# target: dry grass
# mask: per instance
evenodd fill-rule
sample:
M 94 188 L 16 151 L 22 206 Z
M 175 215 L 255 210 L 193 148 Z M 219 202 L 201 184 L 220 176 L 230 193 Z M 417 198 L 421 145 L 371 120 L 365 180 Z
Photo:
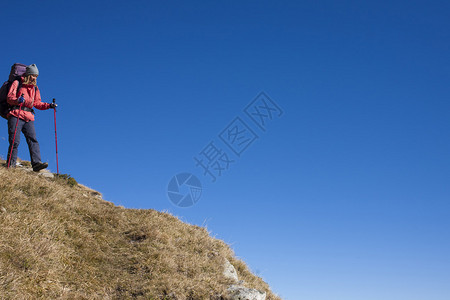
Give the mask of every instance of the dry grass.
M 82 186 L 71 187 L 62 180 L 45 179 L 33 173 L 0 167 L 0 299 L 221 299 L 216 295 L 224 295 L 227 287 L 231 282 L 222 275 L 224 258 L 229 259 L 235 266 L 241 279 L 250 287 L 266 291 L 268 299 L 280 299 L 271 293 L 267 284 L 251 273 L 243 262 L 236 259 L 230 247 L 220 240 L 212 238 L 206 229 L 184 223 L 173 216 L 153 210 L 124 209 L 87 193 Z

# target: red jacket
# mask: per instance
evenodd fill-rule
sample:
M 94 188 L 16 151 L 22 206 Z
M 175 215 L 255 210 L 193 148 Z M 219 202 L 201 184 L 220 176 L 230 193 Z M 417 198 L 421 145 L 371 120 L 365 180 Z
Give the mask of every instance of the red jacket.
M 22 84 L 19 91 L 17 91 L 18 86 L 19 82 L 17 80 L 12 83 L 7 98 L 7 103 L 13 106 L 17 106 L 21 105 L 16 100 L 23 94 L 25 100 L 21 108 L 26 107 L 31 109 L 34 107 L 40 110 L 46 110 L 50 108 L 50 103 L 46 103 L 41 101 L 40 93 L 38 88 L 35 89 L 34 85 L 29 85 Z M 19 118 L 27 122 L 35 120 L 34 116 L 31 112 L 22 110 L 19 117 L 19 110 L 18 108 L 11 111 L 8 115 L 8 117 L 11 115 Z

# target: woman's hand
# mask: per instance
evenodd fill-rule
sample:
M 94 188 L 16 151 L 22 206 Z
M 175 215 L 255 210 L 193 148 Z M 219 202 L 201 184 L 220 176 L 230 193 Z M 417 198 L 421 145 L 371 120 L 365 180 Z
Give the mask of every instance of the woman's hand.
M 17 100 L 18 103 L 20 104 L 24 103 L 25 99 L 24 100 L 24 95 L 22 94 Z

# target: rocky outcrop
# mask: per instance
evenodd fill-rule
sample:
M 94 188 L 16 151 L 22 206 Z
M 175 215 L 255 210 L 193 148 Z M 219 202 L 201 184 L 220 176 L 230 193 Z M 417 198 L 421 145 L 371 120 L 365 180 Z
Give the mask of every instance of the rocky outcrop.
M 239 280 L 238 277 L 236 270 L 232 264 L 226 259 L 225 258 L 224 270 L 223 275 L 227 278 L 231 279 L 236 282 Z
M 266 293 L 255 289 L 248 288 L 243 285 L 245 281 L 239 281 L 238 276 L 236 270 L 232 264 L 225 258 L 224 269 L 224 273 L 223 271 L 224 276 L 238 283 L 235 285 L 231 285 L 228 289 L 228 293 L 225 299 L 228 300 L 266 300 Z
M 233 285 L 228 288 L 228 295 L 226 299 L 229 300 L 265 300 L 266 298 L 266 292 L 264 292 L 254 289 L 248 288 L 238 285 Z
M 18 158 L 15 166 L 16 168 L 21 169 L 27 172 L 33 172 L 33 170 L 29 161 L 23 161 Z M 54 174 L 47 169 L 40 170 L 42 171 L 37 172 L 37 174 L 46 178 L 54 178 Z M 4 165 L 6 168 L 6 161 L 4 161 Z

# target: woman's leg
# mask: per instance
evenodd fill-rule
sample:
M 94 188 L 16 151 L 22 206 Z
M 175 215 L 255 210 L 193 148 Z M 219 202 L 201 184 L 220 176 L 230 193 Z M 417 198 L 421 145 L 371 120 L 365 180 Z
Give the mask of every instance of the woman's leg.
M 22 131 L 26 139 L 28 146 L 32 165 L 34 165 L 41 162 L 40 147 L 38 142 L 36 138 L 36 133 L 34 125 L 34 121 L 29 121 L 24 124 L 22 128 Z
M 16 165 L 17 155 L 18 151 L 18 147 L 20 143 L 20 134 L 23 126 L 25 122 L 24 121 L 19 119 L 18 123 L 17 118 L 11 115 L 8 119 L 8 128 L 9 144 L 7 158 L 7 162 L 8 162 L 10 158 L 11 153 L 10 167 L 15 167 Z M 17 132 L 15 137 L 14 139 L 14 135 L 16 131 L 16 123 L 17 125 Z M 13 147 L 12 153 L 11 151 L 11 147 Z M 13 143 L 13 138 L 14 140 L 14 145 L 12 145 Z

